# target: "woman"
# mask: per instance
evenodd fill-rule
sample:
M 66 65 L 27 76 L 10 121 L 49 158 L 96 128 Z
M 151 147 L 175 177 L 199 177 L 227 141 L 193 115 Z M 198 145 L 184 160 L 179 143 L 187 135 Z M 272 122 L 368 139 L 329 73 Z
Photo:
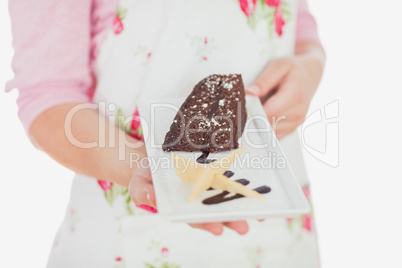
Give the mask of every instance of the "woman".
M 308 12 L 306 2 L 293 0 L 239 1 L 230 0 L 158 1 L 124 0 L 120 2 L 96 0 L 48 1 L 34 1 L 13 0 L 10 4 L 15 53 L 13 64 L 15 78 L 7 84 L 7 90 L 18 88 L 20 95 L 18 101 L 20 118 L 28 134 L 36 146 L 60 163 L 76 172 L 66 217 L 56 237 L 48 265 L 54 267 L 318 267 L 318 256 L 315 234 L 310 213 L 294 219 L 272 219 L 264 222 L 250 221 L 185 225 L 166 222 L 157 217 L 155 198 L 149 169 L 131 166 L 129 155 L 136 154 L 140 160 L 146 157 L 136 104 L 141 97 L 171 97 L 188 95 L 196 82 L 212 73 L 241 73 L 249 92 L 265 100 L 264 108 L 273 125 L 296 174 L 307 195 L 309 191 L 295 128 L 303 122 L 311 99 L 321 78 L 325 56 L 317 37 L 314 20 Z M 103 132 L 99 118 L 120 115 L 132 118 L 132 126 L 116 127 Z M 65 125 L 67 115 L 80 104 L 90 102 L 100 105 L 92 109 L 80 109 L 73 115 L 71 125 Z M 119 160 L 119 147 L 111 146 L 128 142 L 133 146 L 126 146 L 124 160 Z M 95 142 L 94 148 L 83 148 L 71 142 L 71 137 L 82 143 Z M 287 120 L 274 120 L 285 115 Z

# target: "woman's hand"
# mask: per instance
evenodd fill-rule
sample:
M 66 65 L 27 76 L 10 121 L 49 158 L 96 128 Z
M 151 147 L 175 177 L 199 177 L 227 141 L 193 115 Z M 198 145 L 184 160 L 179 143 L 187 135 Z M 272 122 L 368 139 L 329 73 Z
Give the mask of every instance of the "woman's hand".
M 136 163 L 141 163 L 136 165 L 133 170 L 133 174 L 129 184 L 129 191 L 132 198 L 135 203 L 140 205 L 143 204 L 156 208 L 156 202 L 154 190 L 151 175 L 150 169 L 145 167 L 146 161 L 143 160 Z M 190 224 L 190 226 L 208 231 L 216 235 L 220 235 L 223 231 L 224 227 L 230 228 L 240 234 L 245 234 L 248 230 L 248 226 L 247 222 L 243 221 L 238 221 L 234 222 L 214 223 Z
M 138 161 L 133 169 L 132 177 L 129 183 L 129 192 L 132 199 L 136 204 L 141 205 L 147 205 L 156 208 L 156 202 L 153 184 L 150 169 L 144 165 L 148 161 Z
M 314 43 L 303 43 L 296 46 L 296 56 L 274 60 L 263 70 L 261 74 L 250 87 L 246 88 L 248 93 L 258 96 L 262 100 L 264 109 L 279 140 L 294 131 L 305 119 L 309 106 L 311 100 L 317 88 L 321 78 L 324 66 L 325 56 L 321 46 Z
M 235 231 L 239 234 L 246 234 L 248 231 L 248 225 L 246 221 L 235 221 L 233 222 L 226 222 L 220 223 L 222 222 L 215 223 L 211 223 L 193 224 L 189 224 L 190 226 L 208 231 L 216 235 L 218 235 L 222 234 L 224 226 Z

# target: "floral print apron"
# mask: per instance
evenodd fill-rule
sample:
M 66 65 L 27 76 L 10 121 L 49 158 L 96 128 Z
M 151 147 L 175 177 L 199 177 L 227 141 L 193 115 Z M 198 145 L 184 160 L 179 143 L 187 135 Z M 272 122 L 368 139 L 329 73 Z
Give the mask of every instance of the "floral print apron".
M 97 86 L 93 101 L 106 103 L 105 115 L 131 116 L 132 124 L 126 128 L 124 122 L 115 122 L 129 134 L 141 140 L 142 132 L 136 102 L 142 98 L 187 96 L 198 81 L 212 73 L 241 73 L 246 86 L 251 84 L 269 61 L 276 58 L 292 55 L 295 41 L 296 0 L 194 0 L 190 1 L 178 0 L 167 1 L 159 0 L 123 0 L 120 4 L 115 19 L 98 57 L 96 70 Z M 183 223 L 170 223 L 160 218 L 151 207 L 134 205 L 126 187 L 77 174 L 73 182 L 70 200 L 65 218 L 56 237 L 47 267 L 137 267 L 160 268 L 196 267 L 312 268 L 319 267 L 318 254 L 313 218 L 311 213 L 291 219 L 278 218 L 261 221 L 249 220 L 250 231 L 242 236 L 226 228 L 221 236 L 216 236 Z M 298 137 L 295 132 L 280 142 L 308 199 L 309 189 Z

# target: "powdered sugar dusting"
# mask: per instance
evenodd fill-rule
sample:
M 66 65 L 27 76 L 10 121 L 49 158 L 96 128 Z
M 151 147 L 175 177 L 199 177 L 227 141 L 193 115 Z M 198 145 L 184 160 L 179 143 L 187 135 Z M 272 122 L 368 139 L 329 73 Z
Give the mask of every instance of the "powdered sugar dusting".
M 229 90 L 231 90 L 233 88 L 233 84 L 231 83 L 226 83 L 222 86 L 225 88 Z

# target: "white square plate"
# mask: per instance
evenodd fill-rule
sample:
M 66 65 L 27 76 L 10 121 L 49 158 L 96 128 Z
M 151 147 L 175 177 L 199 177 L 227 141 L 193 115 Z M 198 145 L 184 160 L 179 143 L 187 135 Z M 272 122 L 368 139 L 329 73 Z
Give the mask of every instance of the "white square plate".
M 147 152 L 149 158 L 159 214 L 172 221 L 178 221 L 191 223 L 214 222 L 242 220 L 251 218 L 290 217 L 309 212 L 310 207 L 287 161 L 265 114 L 259 99 L 253 96 L 246 96 L 246 107 L 248 115 L 246 126 L 242 136 L 239 141 L 241 146 L 245 145 L 246 149 L 231 166 L 229 170 L 234 172 L 233 180 L 244 178 L 251 182 L 246 187 L 252 189 L 265 185 L 271 188 L 270 192 L 266 194 L 267 200 L 262 200 L 251 198 L 241 198 L 213 205 L 203 205 L 202 200 L 222 192 L 217 190 L 206 191 L 191 204 L 186 203 L 195 184 L 183 183 L 175 172 L 172 162 L 170 152 L 164 152 L 161 146 L 179 107 L 184 102 L 184 98 L 178 99 L 165 99 L 141 100 L 138 105 Z M 175 152 L 194 161 L 200 156 L 202 152 Z M 210 153 L 209 158 L 219 159 L 231 152 Z

